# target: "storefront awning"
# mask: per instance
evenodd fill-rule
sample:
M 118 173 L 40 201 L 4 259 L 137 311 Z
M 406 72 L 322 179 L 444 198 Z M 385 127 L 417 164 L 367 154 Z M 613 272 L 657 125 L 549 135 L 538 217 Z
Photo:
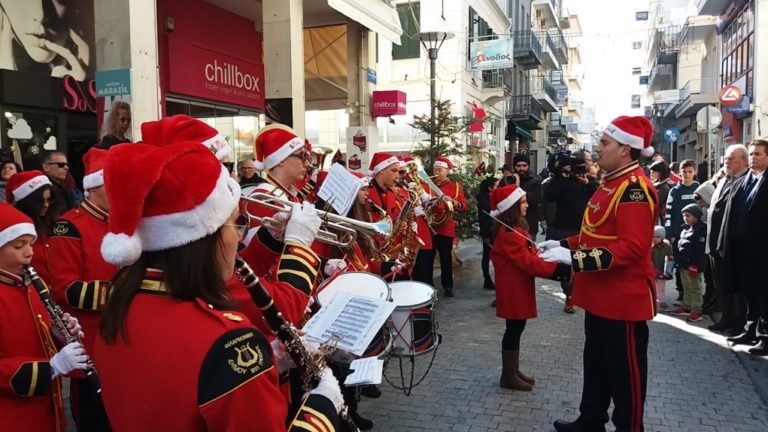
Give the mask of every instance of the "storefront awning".
M 531 141 L 533 140 L 533 136 L 531 132 L 528 130 L 515 125 L 515 133 L 518 137 Z
M 382 0 L 327 0 L 329 6 L 349 18 L 359 23 L 395 44 L 400 45 L 401 36 L 403 32 L 398 14 L 395 9 L 386 2 Z

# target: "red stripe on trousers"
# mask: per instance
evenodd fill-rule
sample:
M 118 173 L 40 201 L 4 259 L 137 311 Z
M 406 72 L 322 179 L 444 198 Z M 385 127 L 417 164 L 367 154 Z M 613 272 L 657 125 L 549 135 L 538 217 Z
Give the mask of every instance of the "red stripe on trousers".
M 627 330 L 627 351 L 630 383 L 631 399 L 631 421 L 630 430 L 634 432 L 641 432 L 642 401 L 641 394 L 640 372 L 637 363 L 636 347 L 635 340 L 634 323 L 626 322 Z

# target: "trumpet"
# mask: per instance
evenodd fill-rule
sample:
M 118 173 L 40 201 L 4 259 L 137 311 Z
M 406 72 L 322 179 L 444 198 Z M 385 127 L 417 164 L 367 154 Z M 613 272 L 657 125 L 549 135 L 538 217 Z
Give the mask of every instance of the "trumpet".
M 392 220 L 388 216 L 374 223 L 360 221 L 321 210 L 316 210 L 323 222 L 316 236 L 317 241 L 347 249 L 353 246 L 358 234 L 363 234 L 369 236 L 382 243 L 386 242 L 392 231 Z M 294 203 L 287 200 L 264 193 L 255 193 L 249 196 L 242 196 L 241 200 L 281 212 L 290 213 Z M 256 221 L 271 230 L 280 231 L 284 229 L 283 224 L 271 217 L 262 217 L 252 214 L 248 209 L 247 205 L 244 209 L 245 216 Z

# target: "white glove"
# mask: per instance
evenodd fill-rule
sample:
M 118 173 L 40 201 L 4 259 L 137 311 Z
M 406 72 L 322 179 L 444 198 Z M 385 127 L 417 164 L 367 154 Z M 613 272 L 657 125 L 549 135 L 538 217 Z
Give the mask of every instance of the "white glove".
M 50 359 L 50 364 L 54 373 L 54 377 L 62 375 L 66 375 L 75 370 L 84 370 L 88 368 L 87 362 L 88 358 L 81 343 L 77 342 L 72 342 L 64 347 Z
M 329 399 L 334 405 L 337 413 L 339 413 L 344 405 L 344 400 L 337 380 L 330 369 L 326 368 L 323 372 L 320 380 L 316 388 L 311 391 L 310 394 L 315 394 L 323 396 Z
M 274 339 L 271 344 L 273 351 L 273 363 L 277 365 L 278 373 L 281 375 L 296 366 L 292 358 L 285 350 L 283 345 L 279 339 Z
M 571 251 L 566 248 L 558 246 L 540 253 L 540 257 L 545 261 L 550 262 L 556 262 L 563 263 L 568 265 L 572 265 Z
M 432 198 L 433 197 L 429 194 L 425 192 L 422 192 L 420 196 L 420 199 L 422 203 L 425 203 L 431 200 Z
M 321 225 L 322 221 L 318 215 L 314 205 L 307 202 L 300 204 L 294 204 L 291 211 L 291 215 L 290 219 L 286 225 L 284 238 L 286 242 L 292 242 L 302 244 L 308 247 L 314 240 L 316 234 Z
M 559 247 L 561 246 L 560 241 L 554 240 L 546 240 L 546 241 L 539 243 L 537 243 L 537 248 L 541 251 L 546 251 L 553 248 Z
M 329 259 L 326 263 L 324 267 L 324 274 L 330 277 L 338 271 L 343 271 L 347 268 L 347 264 L 344 260 L 340 259 Z
M 421 205 L 417 205 L 414 210 L 415 215 L 418 216 L 424 216 L 424 210 L 422 206 Z
M 414 233 L 418 233 L 418 226 L 417 222 L 412 222 L 411 225 L 411 229 Z
M 291 213 L 282 211 L 279 211 L 272 217 L 277 223 L 275 227 L 268 227 L 267 229 L 274 239 L 281 240 L 284 238 L 285 231 L 285 227 L 287 223 L 291 217 Z

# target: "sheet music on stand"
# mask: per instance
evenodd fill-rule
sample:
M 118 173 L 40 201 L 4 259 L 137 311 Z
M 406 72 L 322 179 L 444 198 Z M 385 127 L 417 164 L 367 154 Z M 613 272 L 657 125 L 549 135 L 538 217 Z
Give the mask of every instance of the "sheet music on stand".
M 338 293 L 309 320 L 303 328 L 308 338 L 320 343 L 329 343 L 339 349 L 358 356 L 362 355 L 377 333 L 396 307 L 393 303 L 370 297 L 362 296 L 343 291 Z
M 371 358 L 365 358 L 352 361 L 349 367 L 353 372 L 349 374 L 344 382 L 345 385 L 358 385 L 379 384 L 382 382 L 383 366 L 384 361 L 372 356 Z
M 361 182 L 356 176 L 352 174 L 341 164 L 335 163 L 330 169 L 326 178 L 318 191 L 318 197 L 329 203 L 336 211 L 340 215 L 346 215 L 357 198 L 357 194 L 361 187 Z

